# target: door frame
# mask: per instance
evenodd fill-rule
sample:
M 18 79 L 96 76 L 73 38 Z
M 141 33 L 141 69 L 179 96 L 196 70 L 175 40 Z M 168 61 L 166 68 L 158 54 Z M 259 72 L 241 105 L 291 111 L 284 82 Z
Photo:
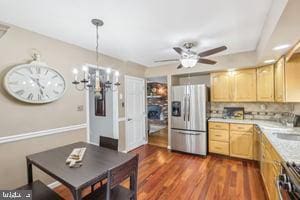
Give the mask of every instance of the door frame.
M 114 90 L 116 91 L 113 91 L 113 124 L 114 128 L 113 132 L 113 136 L 115 139 L 119 139 L 119 116 L 118 105 L 119 107 L 118 100 L 118 90 Z M 89 105 L 90 101 L 89 94 L 89 90 L 86 90 L 85 93 L 85 98 L 86 116 L 86 125 L 87 123 L 86 132 L 86 140 L 87 142 L 98 146 L 99 145 L 98 143 L 94 143 L 90 141 L 90 125 L 91 127 L 90 120 L 90 107 Z M 85 64 L 81 66 L 85 66 L 89 68 L 106 70 L 106 68 L 104 67 L 94 65 L 90 64 Z M 114 72 L 118 70 L 111 69 L 113 73 Z
M 127 84 L 128 79 L 134 79 L 140 81 L 142 81 L 143 85 L 143 91 L 144 95 L 142 95 L 143 109 L 143 114 L 144 118 L 143 123 L 143 128 L 144 132 L 143 137 L 143 144 L 147 144 L 146 129 L 146 95 L 145 86 L 146 82 L 144 78 L 135 77 L 135 76 L 124 75 L 124 93 L 125 111 L 125 151 L 127 152 L 133 149 L 129 149 L 128 144 L 128 126 L 127 121 L 128 123 L 127 108 L 127 95 L 128 91 L 127 86 L 128 82 Z M 135 148 L 137 148 L 136 146 Z
M 169 74 L 167 75 L 162 75 L 150 76 L 146 76 L 146 80 L 148 78 L 152 78 L 164 76 L 167 77 L 167 89 L 168 93 L 167 95 L 168 103 L 167 108 L 168 106 L 168 127 L 167 125 L 168 139 L 167 137 L 168 142 L 167 149 L 171 150 L 171 126 L 172 108 L 172 95 L 171 97 L 172 89 L 172 76 L 174 75 Z M 147 144 L 148 142 L 148 133 L 147 135 Z M 147 96 L 147 93 L 144 95 Z M 148 105 L 147 103 L 146 101 L 146 105 Z M 148 124 L 148 119 L 147 122 Z

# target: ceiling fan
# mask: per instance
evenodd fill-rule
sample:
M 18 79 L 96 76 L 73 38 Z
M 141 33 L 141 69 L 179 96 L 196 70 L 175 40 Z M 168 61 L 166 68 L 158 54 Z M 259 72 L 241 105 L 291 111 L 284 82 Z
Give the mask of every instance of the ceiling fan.
M 184 49 L 183 49 L 179 47 L 175 47 L 173 48 L 179 55 L 180 53 L 180 57 L 179 59 L 175 59 L 159 60 L 153 62 L 157 63 L 164 62 L 176 61 L 180 61 L 180 65 L 176 68 L 179 69 L 184 67 L 185 68 L 195 67 L 194 66 L 198 63 L 200 63 L 212 65 L 216 64 L 217 62 L 212 60 L 203 58 L 220 52 L 226 50 L 227 48 L 226 46 L 222 46 L 212 49 L 200 53 L 196 53 L 190 49 L 196 45 L 193 43 L 188 42 L 183 45 Z

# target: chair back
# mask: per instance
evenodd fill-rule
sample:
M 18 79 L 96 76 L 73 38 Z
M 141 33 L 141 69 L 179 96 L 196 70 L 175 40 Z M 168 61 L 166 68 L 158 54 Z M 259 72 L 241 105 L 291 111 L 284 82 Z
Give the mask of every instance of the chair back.
M 108 173 L 107 186 L 107 194 L 106 199 L 110 199 L 110 191 L 116 186 L 120 184 L 125 180 L 128 178 L 130 178 L 130 190 L 134 193 L 136 194 L 137 192 L 137 184 L 138 164 L 138 154 L 136 154 L 132 159 L 121 165 L 117 167 L 110 169 Z
M 110 138 L 108 137 L 100 136 L 99 141 L 99 146 L 102 147 L 108 148 L 113 150 L 118 151 L 118 139 Z

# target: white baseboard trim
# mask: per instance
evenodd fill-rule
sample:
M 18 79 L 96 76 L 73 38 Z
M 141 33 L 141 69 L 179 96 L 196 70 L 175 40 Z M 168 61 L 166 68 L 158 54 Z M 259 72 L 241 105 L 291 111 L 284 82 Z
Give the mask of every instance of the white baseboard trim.
M 64 127 L 57 128 L 45 130 L 38 131 L 26 133 L 19 134 L 8 136 L 0 137 L 0 144 L 12 142 L 38 137 L 50 135 L 66 132 L 74 130 L 82 129 L 87 127 L 87 124 L 84 123 L 84 124 L 73 125 Z
M 95 142 L 88 141 L 88 143 L 98 146 L 100 145 L 97 143 L 93 143 Z
M 61 183 L 57 181 L 54 182 L 47 185 L 49 188 L 53 189 L 61 185 Z
M 126 150 L 124 150 L 120 152 L 124 153 L 128 153 L 128 151 Z
M 171 150 L 171 145 L 170 147 L 168 144 L 167 149 Z

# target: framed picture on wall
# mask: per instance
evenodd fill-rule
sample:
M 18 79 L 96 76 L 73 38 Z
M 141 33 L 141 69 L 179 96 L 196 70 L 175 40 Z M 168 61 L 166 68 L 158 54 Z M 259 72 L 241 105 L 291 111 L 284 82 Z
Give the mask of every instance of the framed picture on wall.
M 106 95 L 104 90 L 103 90 L 99 93 L 101 93 L 101 98 L 99 97 L 95 97 L 95 115 L 98 116 L 106 116 Z

